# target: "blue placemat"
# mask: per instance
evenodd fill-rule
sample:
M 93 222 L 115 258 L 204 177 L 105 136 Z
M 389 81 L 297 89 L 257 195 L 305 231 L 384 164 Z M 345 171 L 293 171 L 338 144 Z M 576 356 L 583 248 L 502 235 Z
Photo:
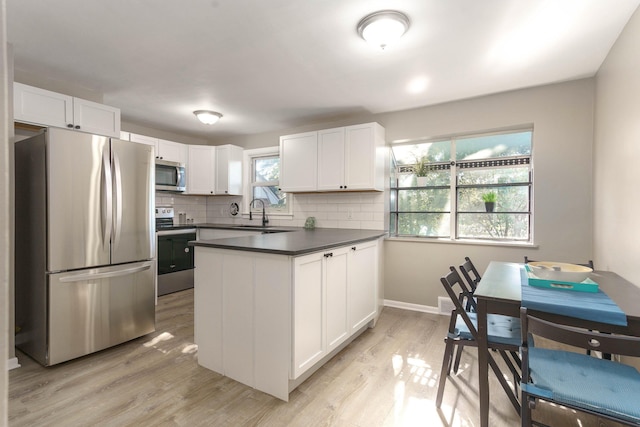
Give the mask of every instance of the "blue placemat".
M 600 289 L 596 293 L 535 287 L 528 285 L 528 278 L 525 268 L 521 268 L 521 284 L 522 290 L 521 305 L 534 310 L 573 317 L 581 319 L 616 325 L 627 326 L 626 314 Z

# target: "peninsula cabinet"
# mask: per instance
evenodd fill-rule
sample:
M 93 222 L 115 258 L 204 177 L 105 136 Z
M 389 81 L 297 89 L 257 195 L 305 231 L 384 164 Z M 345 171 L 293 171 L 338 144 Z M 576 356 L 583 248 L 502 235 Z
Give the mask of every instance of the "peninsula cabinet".
M 383 191 L 385 170 L 387 159 L 384 128 L 376 122 L 342 127 L 280 137 L 281 173 L 280 185 L 283 191 L 292 192 L 330 192 L 353 191 Z
M 287 401 L 289 393 L 366 329 L 373 326 L 377 313 L 379 238 L 345 246 L 340 246 L 308 254 L 293 256 L 201 246 L 196 246 L 195 261 L 194 335 L 198 350 L 198 363 L 202 366 L 281 399 Z
M 292 378 L 297 378 L 308 369 L 341 344 L 350 334 L 347 317 L 347 268 L 349 248 L 338 248 L 320 253 L 298 257 L 294 260 L 294 288 L 293 355 Z
M 120 110 L 117 108 L 51 91 L 15 82 L 13 86 L 14 108 L 14 121 L 49 126 L 74 129 L 84 132 L 119 138 L 121 125 Z

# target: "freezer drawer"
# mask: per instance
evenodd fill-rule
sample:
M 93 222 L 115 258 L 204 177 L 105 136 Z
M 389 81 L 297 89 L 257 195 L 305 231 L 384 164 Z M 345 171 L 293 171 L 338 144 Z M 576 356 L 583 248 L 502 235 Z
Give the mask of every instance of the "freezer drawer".
M 52 365 L 94 352 L 145 335 L 155 330 L 155 291 L 154 287 L 155 265 L 154 261 L 148 261 L 107 267 L 54 274 L 49 275 L 49 313 L 48 317 L 49 329 L 49 352 L 47 365 Z

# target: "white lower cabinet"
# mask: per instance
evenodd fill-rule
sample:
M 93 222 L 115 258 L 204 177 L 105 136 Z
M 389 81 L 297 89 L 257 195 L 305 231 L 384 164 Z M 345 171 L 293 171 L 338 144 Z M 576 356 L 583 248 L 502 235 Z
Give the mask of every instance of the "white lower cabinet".
M 283 400 L 288 400 L 289 393 L 373 321 L 377 315 L 378 269 L 378 239 L 353 245 L 329 249 L 321 252 L 295 257 L 254 252 L 228 250 L 197 246 L 195 253 L 195 340 L 198 347 L 198 364 Z
M 347 247 L 336 248 L 323 252 L 296 258 L 294 270 L 294 289 L 293 352 L 292 379 L 296 379 L 308 369 L 339 346 L 348 338 L 374 319 L 377 312 L 377 240 Z
M 372 242 L 366 242 L 355 245 L 350 248 L 349 256 L 348 273 L 349 292 L 348 297 L 348 312 L 349 334 L 353 333 L 359 330 L 375 317 L 377 313 L 377 292 L 376 292 L 378 280 L 378 254 L 379 246 L 376 240 Z

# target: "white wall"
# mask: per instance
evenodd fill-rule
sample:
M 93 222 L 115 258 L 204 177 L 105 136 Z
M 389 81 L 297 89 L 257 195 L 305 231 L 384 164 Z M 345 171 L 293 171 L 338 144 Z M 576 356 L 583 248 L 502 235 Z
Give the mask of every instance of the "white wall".
M 437 297 L 446 295 L 439 281 L 451 265 L 459 266 L 468 255 L 482 272 L 491 260 L 522 262 L 524 254 L 536 259 L 580 262 L 592 258 L 592 210 L 592 144 L 594 97 L 594 79 L 585 79 L 576 81 L 516 91 L 408 111 L 381 115 L 375 118 L 386 128 L 387 140 L 409 139 L 490 130 L 525 124 L 533 124 L 534 210 L 534 248 L 419 242 L 387 240 L 385 250 L 385 299 L 437 307 Z
M 598 267 L 613 271 L 640 286 L 640 223 L 638 219 L 640 211 L 640 168 L 637 163 L 640 158 L 640 57 L 638 48 L 640 39 L 640 9 L 632 17 L 609 53 L 597 75 L 596 86 L 595 142 L 594 157 L 594 257 Z
M 2 102 L 0 109 L 0 210 L 0 271 L 0 361 L 6 361 L 14 351 L 9 352 L 9 337 L 13 335 L 9 333 L 9 315 L 10 311 L 9 296 L 9 286 L 10 278 L 13 273 L 9 255 L 11 247 L 10 206 L 11 190 L 10 181 L 11 171 L 9 159 L 10 133 L 10 123 L 9 98 L 9 73 L 7 49 L 6 30 L 6 0 L 0 0 L 0 45 L 4 49 L 0 49 L 0 98 Z M 7 426 L 8 412 L 8 373 L 4 366 L 0 366 L 0 426 Z

